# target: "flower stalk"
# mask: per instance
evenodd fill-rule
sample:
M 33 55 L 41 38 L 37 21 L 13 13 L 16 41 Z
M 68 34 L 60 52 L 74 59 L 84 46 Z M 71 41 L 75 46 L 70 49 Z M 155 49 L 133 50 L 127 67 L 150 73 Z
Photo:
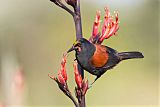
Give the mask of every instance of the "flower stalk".
M 78 64 L 76 60 L 73 65 L 74 69 L 75 81 L 77 86 L 75 88 L 75 94 L 78 101 L 78 102 L 75 100 L 70 91 L 68 87 L 67 80 L 68 79 L 66 71 L 66 53 L 63 57 L 60 70 L 58 72 L 58 77 L 56 77 L 49 75 L 49 77 L 55 81 L 58 85 L 61 91 L 63 91 L 64 94 L 70 98 L 76 107 L 86 107 L 85 99 L 85 95 L 88 89 L 89 89 L 88 81 L 85 77 L 84 79 L 84 71 L 79 64 Z M 92 36 L 90 37 L 89 41 L 95 44 L 96 43 L 102 44 L 100 43 L 102 43 L 104 39 L 107 39 L 112 36 L 115 35 L 119 28 L 119 23 L 118 12 L 115 12 L 115 20 L 113 20 L 113 15 L 112 17 L 108 8 L 105 8 L 105 14 L 104 21 L 101 32 L 99 32 L 99 28 L 101 23 L 100 16 L 100 11 L 97 11 L 95 19 L 93 26 Z M 76 33 L 76 39 L 79 39 L 83 37 L 82 30 L 81 14 L 80 7 L 80 0 L 64 0 L 67 4 L 73 7 L 73 10 L 72 10 L 65 5 L 62 1 L 63 0 L 49 0 L 52 2 L 69 13 L 70 14 L 71 14 L 74 20 Z
M 61 0 L 49 0 L 51 1 L 57 5 L 58 6 L 62 8 L 72 15 L 74 20 L 76 33 L 76 39 L 82 38 L 83 37 L 82 30 L 81 13 L 80 8 L 80 0 L 65 0 L 67 4 L 71 5 L 73 7 L 74 11 L 70 10 L 68 7 L 63 4 Z M 82 76 L 82 80 L 84 77 L 84 71 L 80 66 L 79 64 L 78 66 L 78 70 L 80 74 Z M 85 97 L 84 95 L 80 104 L 80 107 L 84 107 L 86 106 L 85 101 Z

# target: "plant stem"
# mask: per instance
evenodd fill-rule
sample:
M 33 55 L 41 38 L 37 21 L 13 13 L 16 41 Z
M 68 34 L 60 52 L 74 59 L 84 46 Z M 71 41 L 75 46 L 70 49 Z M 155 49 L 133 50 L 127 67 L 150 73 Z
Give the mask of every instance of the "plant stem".
M 71 99 L 75 106 L 75 107 L 79 107 L 78 103 L 76 101 L 72 95 L 71 96 L 71 92 L 69 98 Z
M 58 6 L 65 10 L 72 15 L 74 20 L 76 33 L 76 39 L 79 39 L 83 37 L 82 30 L 81 16 L 80 7 L 80 0 L 76 0 L 76 4 L 77 5 L 73 6 L 74 10 L 74 12 L 64 5 L 61 0 L 49 0 L 51 1 L 57 5 Z M 67 95 L 73 102 L 75 105 L 77 107 L 86 107 L 85 100 L 85 96 L 82 96 L 82 98 L 79 103 L 79 106 L 78 105 L 74 99 L 73 96 L 69 96 Z M 82 77 L 83 80 L 84 78 L 84 71 L 78 63 L 78 70 Z M 65 94 L 67 93 L 65 92 L 64 92 Z
M 76 33 L 76 39 L 82 38 L 83 37 L 82 30 L 81 14 L 80 9 L 80 0 L 77 0 L 76 6 L 75 6 L 74 10 L 75 14 L 73 18 L 74 18 Z M 82 107 L 86 107 L 85 100 L 85 96 L 82 96 L 81 102 L 79 102 L 79 106 Z M 78 69 L 82 77 L 83 79 L 84 77 L 84 70 L 79 66 L 81 65 L 78 65 Z
M 58 6 L 65 10 L 69 13 L 74 17 L 74 12 L 67 7 L 59 0 L 49 0 L 54 3 Z
M 77 0 L 76 6 L 75 6 L 74 10 L 75 12 L 74 19 L 76 31 L 76 39 L 82 38 L 82 26 L 81 19 L 80 6 L 80 0 Z

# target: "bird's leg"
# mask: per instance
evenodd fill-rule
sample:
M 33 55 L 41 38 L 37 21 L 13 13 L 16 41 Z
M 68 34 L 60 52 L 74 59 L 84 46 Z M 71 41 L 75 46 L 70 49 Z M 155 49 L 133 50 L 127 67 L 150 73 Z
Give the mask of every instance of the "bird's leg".
M 93 85 L 95 83 L 98 78 L 100 78 L 100 76 L 97 76 L 93 82 L 90 84 Z
M 97 79 L 101 77 L 101 75 L 99 76 L 97 76 L 94 81 L 90 84 L 89 85 L 88 89 L 92 87 L 92 86 L 97 80 Z

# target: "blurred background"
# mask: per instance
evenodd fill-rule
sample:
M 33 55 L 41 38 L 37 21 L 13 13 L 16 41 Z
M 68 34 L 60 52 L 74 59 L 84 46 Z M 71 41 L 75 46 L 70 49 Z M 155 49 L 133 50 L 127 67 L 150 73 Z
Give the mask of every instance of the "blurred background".
M 75 40 L 75 30 L 73 20 L 69 14 L 52 3 L 48 0 L 0 0 L 0 75 L 0 107 L 18 106 L 21 107 L 26 106 L 30 107 L 39 106 L 45 107 L 49 106 L 56 107 L 62 107 L 73 106 L 72 102 L 60 91 L 55 82 L 48 77 L 48 74 L 52 74 L 56 75 L 60 65 L 62 54 L 72 45 Z M 159 83 L 158 85 L 159 50 L 158 46 L 159 40 L 159 18 L 158 18 L 160 9 L 159 8 L 160 1 L 156 0 L 122 0 L 124 1 L 116 0 L 81 0 L 81 9 L 83 28 L 83 34 L 85 38 L 89 38 L 91 34 L 96 11 L 100 9 L 103 19 L 104 13 L 104 7 L 108 6 L 113 14 L 114 9 L 119 11 L 120 24 L 120 28 L 117 36 L 114 36 L 104 42 L 105 45 L 110 46 L 119 51 L 141 51 L 145 57 L 144 59 L 128 60 L 121 63 L 116 67 L 103 75 L 86 94 L 87 107 L 148 107 L 158 107 L 158 93 Z M 69 78 L 68 82 L 71 90 L 74 92 L 75 83 L 73 82 L 74 78 L 72 65 L 74 58 L 74 52 L 68 56 L 67 71 Z M 85 72 L 85 75 L 91 83 L 95 77 Z

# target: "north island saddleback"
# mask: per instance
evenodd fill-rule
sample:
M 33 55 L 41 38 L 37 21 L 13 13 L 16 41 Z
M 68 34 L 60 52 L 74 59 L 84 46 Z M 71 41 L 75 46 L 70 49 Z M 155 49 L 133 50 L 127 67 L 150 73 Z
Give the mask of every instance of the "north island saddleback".
M 142 53 L 134 51 L 132 52 L 118 52 L 110 47 L 99 44 L 94 44 L 90 42 L 87 39 L 83 38 L 79 38 L 68 51 L 67 53 L 71 52 L 71 51 L 75 50 L 76 54 L 76 59 L 82 68 L 92 74 L 97 76 L 93 83 L 92 84 L 106 72 L 107 70 L 111 69 L 115 66 L 120 62 L 124 60 L 136 58 L 143 58 L 144 56 L 143 57 Z

